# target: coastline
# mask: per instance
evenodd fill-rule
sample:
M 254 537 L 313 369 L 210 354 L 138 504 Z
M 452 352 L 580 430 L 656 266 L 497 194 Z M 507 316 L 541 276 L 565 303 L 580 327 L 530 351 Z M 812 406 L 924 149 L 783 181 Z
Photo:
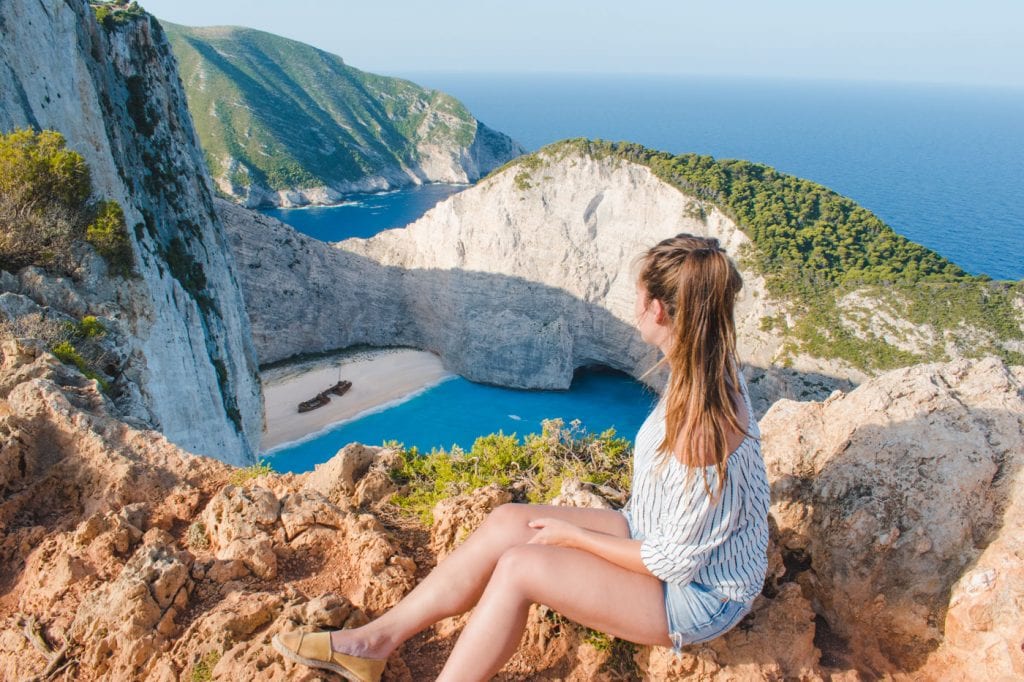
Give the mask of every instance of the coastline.
M 439 357 L 429 352 L 406 348 L 362 349 L 364 350 L 272 368 L 262 373 L 266 424 L 260 446 L 262 456 L 286 446 L 312 438 L 338 425 L 402 402 L 439 383 L 455 376 L 444 368 Z M 331 395 L 331 403 L 306 413 L 297 413 L 297 403 L 310 399 L 339 380 L 352 381 L 352 387 L 341 397 Z
M 362 201 L 350 199 L 355 195 L 373 196 L 384 196 L 415 188 L 438 185 L 467 188 L 473 186 L 473 182 L 457 182 L 431 181 L 426 182 L 397 185 L 382 189 L 375 189 L 348 191 L 340 193 L 341 199 L 334 201 L 326 201 L 322 199 L 312 199 L 304 203 L 276 203 L 272 202 L 249 206 L 244 202 L 233 201 L 233 202 L 259 212 L 277 210 L 302 210 L 319 208 L 325 209 L 359 205 Z M 279 192 L 285 192 L 308 198 L 313 195 L 318 188 L 274 190 L 275 195 Z

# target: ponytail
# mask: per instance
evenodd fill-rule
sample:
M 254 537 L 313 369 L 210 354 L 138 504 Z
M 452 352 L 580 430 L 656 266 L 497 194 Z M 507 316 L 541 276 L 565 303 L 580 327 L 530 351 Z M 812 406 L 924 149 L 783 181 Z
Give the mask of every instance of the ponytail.
M 658 449 L 662 456 L 659 468 L 673 458 L 688 468 L 688 475 L 698 467 L 703 472 L 705 491 L 716 497 L 724 487 L 728 454 L 727 426 L 747 434 L 746 425 L 740 423 L 736 409 L 730 397 L 738 388 L 735 326 L 733 317 L 736 298 L 742 286 L 742 280 L 736 267 L 715 239 L 681 234 L 653 246 L 641 259 L 639 281 L 649 295 L 662 303 L 671 319 L 671 342 L 661 363 L 667 363 L 671 371 L 665 394 L 665 437 Z M 715 493 L 710 490 L 706 467 L 714 466 L 718 475 Z

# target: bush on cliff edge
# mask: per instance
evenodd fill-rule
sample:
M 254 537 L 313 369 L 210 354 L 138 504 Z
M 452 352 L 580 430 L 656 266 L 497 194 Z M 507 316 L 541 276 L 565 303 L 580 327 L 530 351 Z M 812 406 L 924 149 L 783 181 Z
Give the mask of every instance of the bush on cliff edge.
M 32 264 L 63 274 L 74 274 L 77 265 L 72 246 L 77 242 L 85 241 L 91 244 L 108 264 L 111 274 L 128 277 L 134 270 L 134 260 L 122 209 L 116 201 L 91 201 L 92 188 L 90 171 L 83 157 L 76 152 L 66 149 L 64 137 L 56 131 L 23 129 L 0 135 L 0 268 L 13 272 Z

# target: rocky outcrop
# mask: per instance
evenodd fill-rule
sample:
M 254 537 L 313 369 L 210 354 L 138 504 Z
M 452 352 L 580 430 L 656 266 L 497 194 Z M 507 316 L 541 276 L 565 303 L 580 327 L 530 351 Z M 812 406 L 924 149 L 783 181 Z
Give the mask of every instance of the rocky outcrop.
M 486 518 L 489 513 L 499 506 L 512 501 L 513 497 L 510 492 L 496 485 L 491 485 L 463 494 L 444 499 L 438 502 L 432 512 L 434 522 L 431 531 L 431 548 L 439 561 L 449 554 L 471 534 Z
M 96 195 L 119 202 L 124 211 L 140 278 L 114 281 L 96 257 L 72 289 L 37 274 L 21 273 L 16 285 L 7 281 L 5 288 L 40 305 L 76 317 L 89 313 L 105 319 L 120 339 L 118 354 L 124 359 L 123 380 L 138 387 L 123 400 L 122 412 L 142 419 L 185 448 L 236 463 L 251 462 L 262 430 L 262 399 L 248 322 L 221 224 L 213 209 L 211 185 L 192 126 L 170 48 L 158 24 L 145 14 L 98 24 L 86 0 L 11 1 L 0 5 L 0 130 L 28 127 L 58 130 L 89 165 Z
M 1020 599 L 1007 596 L 1020 586 L 1021 469 L 1024 464 L 1024 368 L 1009 368 L 993 359 L 917 366 L 884 374 L 846 395 L 837 393 L 822 403 L 778 402 L 760 423 L 773 494 L 772 514 L 778 523 L 780 546 L 795 561 L 809 562 L 810 570 L 798 580 L 833 634 L 845 641 L 853 657 L 874 675 L 916 670 L 940 678 L 971 677 L 971 659 L 984 650 L 990 679 L 1011 679 L 1024 670 L 1024 639 L 1000 625 L 1024 618 Z
M 1002 527 L 977 558 L 952 586 L 944 621 L 942 645 L 929 659 L 924 668 L 933 680 L 949 679 L 951 671 L 967 679 L 974 670 L 992 671 L 992 678 L 1012 679 L 1024 677 L 1024 638 L 1021 634 L 1020 623 L 1024 621 L 1024 606 L 1020 603 L 1024 591 L 1024 507 L 1019 492 L 1012 497 L 1002 517 Z M 1022 485 L 1018 474 L 1017 490 Z
M 390 472 L 401 465 L 400 454 L 394 450 L 363 446 L 358 443 L 352 443 L 340 450 L 335 457 L 324 463 L 315 466 L 314 470 L 308 474 L 303 485 L 303 490 L 321 494 L 335 504 L 343 508 L 362 508 L 375 504 L 397 490 L 397 486 L 391 479 Z
M 411 587 L 415 566 L 374 516 L 349 512 L 351 500 L 338 498 L 345 509 L 304 485 L 306 477 L 257 476 L 178 449 L 157 432 L 136 430 L 112 416 L 112 407 L 95 385 L 48 354 L 9 341 L 3 348 L 0 383 L 7 388 L 0 396 L 0 588 L 0 668 L 13 679 L 26 679 L 47 669 L 71 671 L 77 679 L 172 680 L 199 674 L 253 679 L 257 669 L 261 679 L 306 679 L 269 649 L 269 637 L 282 628 L 352 625 L 393 604 Z M 377 449 L 378 466 L 386 466 L 387 456 Z
M 476 381 L 526 388 L 568 388 L 575 368 L 591 364 L 607 365 L 639 378 L 655 359 L 633 328 L 634 257 L 659 240 L 683 231 L 716 237 L 733 257 L 740 257 L 749 240 L 734 222 L 715 208 L 701 212 L 701 203 L 655 177 L 647 167 L 613 158 L 600 159 L 580 153 L 539 152 L 537 166 L 529 172 L 519 163 L 444 201 L 407 228 L 386 231 L 368 240 L 350 239 L 332 246 L 310 239 L 275 221 L 224 203 L 218 204 L 232 240 L 260 363 L 355 344 L 412 346 L 438 353 L 449 370 Z M 844 365 L 799 357 L 790 370 L 773 366 L 784 341 L 775 331 L 762 329 L 763 318 L 781 314 L 766 296 L 763 278 L 744 266 L 745 286 L 737 313 L 740 355 L 750 368 L 751 386 L 759 414 L 778 396 L 821 397 L 864 376 Z
M 399 512 L 387 497 L 402 490 L 390 476 L 401 464 L 395 452 L 352 443 L 312 473 L 296 475 L 237 468 L 183 451 L 154 431 L 137 430 L 117 419 L 95 384 L 36 348 L 8 342 L 0 366 L 0 641 L 0 670 L 15 680 L 50 672 L 78 679 L 119 680 L 241 679 L 314 680 L 322 676 L 282 659 L 268 644 L 275 632 L 357 626 L 395 604 L 431 566 L 465 539 L 493 509 L 519 493 L 492 485 L 438 503 L 429 530 Z M 1024 439 L 1024 369 L 985 360 L 921 366 L 888 373 L 820 403 L 779 402 L 760 423 L 773 491 L 768 578 L 749 615 L 723 637 L 676 654 L 658 647 L 637 647 L 584 630 L 543 606 L 532 609 L 523 643 L 498 679 L 655 680 L 1018 679 L 1024 669 L 1020 622 Z M 385 679 L 409 681 L 435 677 L 465 620 L 455 617 L 410 641 L 390 659 Z M 567 479 L 556 503 L 604 507 L 619 503 L 621 491 Z

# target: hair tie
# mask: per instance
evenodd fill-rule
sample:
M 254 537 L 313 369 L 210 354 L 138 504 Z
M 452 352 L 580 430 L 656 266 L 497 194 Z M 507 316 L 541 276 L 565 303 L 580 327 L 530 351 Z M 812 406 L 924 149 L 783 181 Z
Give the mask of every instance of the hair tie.
M 718 252 L 724 253 L 724 249 L 717 247 L 704 247 L 700 248 L 691 250 L 691 254 L 711 255 Z

